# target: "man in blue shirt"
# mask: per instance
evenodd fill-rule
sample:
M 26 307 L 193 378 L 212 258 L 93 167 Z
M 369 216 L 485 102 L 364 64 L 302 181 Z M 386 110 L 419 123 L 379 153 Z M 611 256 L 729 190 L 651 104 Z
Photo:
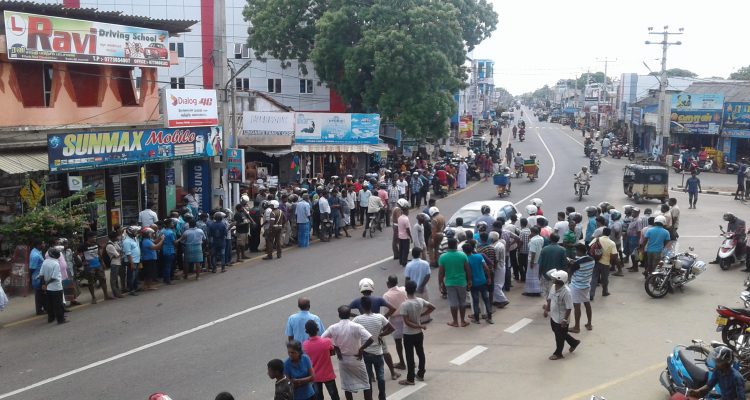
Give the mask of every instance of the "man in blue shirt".
M 685 190 L 689 196 L 689 208 L 694 209 L 696 208 L 695 205 L 697 203 L 698 193 L 702 191 L 700 180 L 696 175 L 695 171 L 691 172 L 691 177 L 686 180 Z
M 649 274 L 653 272 L 660 259 L 666 243 L 670 240 L 670 234 L 664 227 L 666 220 L 664 216 L 658 216 L 654 218 L 654 226 L 647 230 L 644 235 L 645 241 L 643 245 L 646 255 L 646 270 L 645 274 Z
M 174 221 L 168 218 L 165 222 L 165 226 L 162 232 L 163 238 L 163 242 L 161 254 L 163 281 L 167 285 L 172 285 L 172 277 L 176 251 L 175 250 L 175 245 L 176 235 L 173 229 Z
M 745 399 L 745 383 L 742 374 L 734 368 L 732 366 L 733 355 L 731 349 L 725 346 L 721 346 L 714 349 L 714 357 L 716 361 L 716 367 L 713 374 L 709 378 L 705 385 L 701 388 L 688 390 L 687 395 L 692 398 L 702 398 L 706 395 L 718 384 L 720 391 L 722 400 L 741 400 Z
M 302 195 L 302 199 L 296 204 L 295 213 L 297 224 L 297 232 L 298 236 L 297 238 L 298 246 L 302 248 L 309 246 L 310 232 L 310 228 L 311 206 L 309 202 L 309 195 L 306 193 Z
M 42 315 L 46 314 L 44 307 L 46 300 L 37 279 L 39 275 L 44 259 L 43 251 L 45 247 L 44 242 L 40 239 L 34 239 L 33 246 L 29 258 L 29 267 L 31 283 L 35 293 L 35 306 L 37 315 Z
M 308 339 L 309 337 L 305 330 L 305 325 L 307 321 L 312 320 L 316 322 L 320 331 L 325 331 L 323 324 L 318 316 L 309 312 L 310 308 L 310 302 L 309 298 L 301 297 L 298 300 L 298 306 L 300 311 L 289 316 L 285 330 L 285 334 L 289 341 L 295 340 L 301 343 Z
M 126 268 L 126 273 L 127 289 L 130 296 L 137 296 L 138 284 L 138 266 L 140 263 L 141 252 L 140 247 L 137 241 L 137 237 L 139 232 L 138 227 L 133 226 L 126 229 L 125 236 L 122 243 L 123 257 L 123 264 Z

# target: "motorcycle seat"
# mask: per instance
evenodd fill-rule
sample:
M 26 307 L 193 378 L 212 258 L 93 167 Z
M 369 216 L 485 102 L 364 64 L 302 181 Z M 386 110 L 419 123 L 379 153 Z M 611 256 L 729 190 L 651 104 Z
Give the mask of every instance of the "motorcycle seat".
M 749 317 L 750 317 L 750 310 L 742 308 L 732 308 L 731 310 L 736 313 L 739 314 Z
M 703 386 L 707 382 L 708 376 L 708 370 L 704 367 L 697 365 L 691 356 L 692 352 L 688 352 L 683 349 L 678 351 L 679 357 L 685 369 L 694 383 L 694 388 L 698 388 Z

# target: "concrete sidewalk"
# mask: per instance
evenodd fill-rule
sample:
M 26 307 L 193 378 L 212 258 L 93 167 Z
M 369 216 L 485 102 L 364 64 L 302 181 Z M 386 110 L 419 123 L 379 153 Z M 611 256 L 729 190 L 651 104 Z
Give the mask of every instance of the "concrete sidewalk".
M 736 174 L 717 173 L 707 172 L 701 172 L 698 176 L 701 182 L 702 193 L 718 195 L 734 196 L 737 186 L 737 178 Z M 680 191 L 684 189 L 684 183 L 691 175 L 687 173 L 677 173 L 672 169 L 670 172 L 670 189 Z

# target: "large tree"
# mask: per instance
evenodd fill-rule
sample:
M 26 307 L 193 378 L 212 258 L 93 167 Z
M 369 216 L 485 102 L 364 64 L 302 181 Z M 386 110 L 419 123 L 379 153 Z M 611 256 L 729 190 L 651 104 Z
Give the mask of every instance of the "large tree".
M 750 66 L 746 66 L 741 68 L 737 71 L 733 73 L 731 73 L 728 79 L 733 80 L 750 80 Z
M 466 52 L 489 36 L 497 25 L 497 16 L 485 0 L 318 0 L 249 0 L 243 15 L 251 24 L 249 42 L 260 58 L 267 54 L 284 62 L 288 60 L 312 61 L 320 78 L 342 95 L 352 112 L 373 111 L 394 122 L 412 137 L 439 136 L 445 133 L 445 121 L 456 110 L 452 95 L 463 86 L 466 76 Z
M 678 68 L 672 68 L 666 70 L 667 77 L 678 77 L 695 78 L 699 75 L 695 73 L 686 69 Z M 661 73 L 657 71 L 651 73 L 648 75 L 659 76 Z

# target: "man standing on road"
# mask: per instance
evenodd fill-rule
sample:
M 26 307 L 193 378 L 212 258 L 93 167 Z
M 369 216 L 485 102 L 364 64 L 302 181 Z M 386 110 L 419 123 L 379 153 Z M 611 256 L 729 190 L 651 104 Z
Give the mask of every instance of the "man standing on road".
M 448 241 L 448 248 L 447 252 L 440 256 L 438 263 L 439 267 L 439 283 L 441 291 L 447 294 L 452 320 L 448 325 L 454 327 L 465 327 L 469 325 L 465 320 L 466 290 L 471 288 L 471 269 L 470 269 L 467 256 L 462 252 L 457 251 L 458 244 L 458 240 L 451 237 Z M 458 318 L 460 313 L 460 322 Z
M 401 210 L 401 214 L 397 220 L 397 227 L 399 243 L 398 242 L 399 252 L 399 260 L 402 267 L 405 267 L 408 261 L 410 245 L 411 235 L 410 225 L 408 215 L 408 202 L 400 198 L 399 207 Z
M 670 239 L 669 232 L 664 227 L 666 219 L 662 216 L 658 216 L 654 218 L 654 225 L 647 230 L 644 235 L 644 243 L 642 246 L 646 254 L 646 276 L 653 272 L 661 257 L 662 252 L 666 244 Z
M 372 399 L 372 392 L 366 367 L 362 358 L 365 349 L 374 343 L 374 338 L 363 326 L 350 320 L 351 315 L 350 307 L 343 305 L 338 308 L 339 321 L 328 328 L 320 337 L 325 338 L 331 338 L 339 360 L 339 372 L 346 399 L 353 400 L 353 393 L 364 391 L 365 399 Z
M 584 304 L 587 320 L 585 327 L 588 331 L 592 329 L 592 308 L 590 304 L 589 297 L 592 277 L 595 266 L 595 262 L 587 253 L 586 245 L 578 242 L 575 246 L 576 258 L 570 265 L 571 280 L 570 289 L 574 309 L 575 323 L 573 328 L 569 330 L 572 333 L 580 333 L 581 304 Z
M 507 257 L 506 244 L 505 240 L 502 240 L 497 232 L 490 232 L 490 241 L 495 253 L 495 259 L 496 261 L 493 281 L 494 287 L 492 291 L 492 302 L 495 307 L 503 308 L 510 303 L 504 293 L 504 287 L 506 284 L 506 280 L 509 276 L 506 272 L 507 267 L 506 262 Z
M 439 209 L 436 207 L 430 207 L 429 214 L 431 218 L 432 224 L 431 228 L 432 232 L 432 257 L 431 259 L 432 267 L 438 267 L 438 259 L 440 256 L 440 245 L 443 239 L 443 234 L 446 224 L 445 218 L 439 213 Z
M 325 386 L 332 400 L 339 400 L 338 390 L 335 379 L 336 377 L 331 360 L 332 351 L 335 349 L 330 338 L 322 338 L 318 336 L 319 332 L 319 327 L 315 320 L 308 320 L 304 326 L 309 339 L 303 342 L 303 348 L 304 352 L 310 359 L 313 366 L 315 393 L 314 400 L 323 400 L 323 386 Z
M 508 167 L 510 167 L 514 154 L 514 150 L 512 146 L 509 141 L 507 148 L 506 146 L 506 163 Z
M 405 369 L 405 360 L 403 354 L 403 329 L 404 327 L 403 318 L 398 311 L 389 317 L 389 321 L 394 328 L 393 337 L 396 347 L 396 351 L 399 359 L 399 363 L 392 365 L 396 369 Z M 399 310 L 402 303 L 408 299 L 404 287 L 398 286 L 398 278 L 394 275 L 390 275 L 387 280 L 388 291 L 384 293 L 383 297 L 387 303 L 392 305 L 397 310 Z
M 432 304 L 425 300 L 414 296 L 418 285 L 413 281 L 407 281 L 405 287 L 408 299 L 401 304 L 399 311 L 403 318 L 404 322 L 404 343 L 406 355 L 407 369 L 407 378 L 398 382 L 402 385 L 415 385 L 415 379 L 423 381 L 425 373 L 425 355 L 423 346 L 424 340 L 423 330 L 427 327 L 419 322 L 423 317 L 428 316 L 436 309 Z M 415 366 L 414 355 L 415 351 L 418 358 L 419 365 L 415 375 Z
M 605 136 L 603 140 L 602 141 L 602 156 L 606 158 L 607 157 L 609 153 L 609 149 L 611 144 L 609 137 Z
M 544 245 L 544 239 L 540 234 L 539 227 L 535 226 L 530 229 L 530 237 L 528 247 L 529 252 L 528 257 L 529 262 L 526 274 L 526 280 L 523 295 L 537 297 L 542 293 L 540 278 L 540 274 L 539 261 L 541 252 Z
M 690 179 L 689 177 L 685 185 L 685 190 L 688 194 L 689 198 L 689 209 L 695 209 L 697 202 L 698 198 L 698 194 L 702 192 L 702 189 L 700 179 L 696 175 L 696 171 L 692 171 Z
M 556 347 L 555 351 L 549 358 L 549 360 L 557 360 L 564 358 L 562 351 L 566 341 L 569 345 L 569 352 L 573 352 L 580 344 L 580 340 L 577 340 L 568 333 L 568 323 L 571 310 L 573 306 L 570 290 L 565 283 L 569 277 L 566 272 L 557 270 L 550 274 L 554 282 L 554 288 L 550 291 L 544 310 L 544 317 L 550 316 L 552 330 L 555 336 Z
M 550 236 L 550 244 L 546 246 L 541 250 L 539 258 L 540 274 L 542 277 L 542 292 L 544 297 L 547 298 L 553 283 L 551 278 L 547 273 L 553 270 L 563 270 L 567 263 L 565 248 L 559 245 L 559 237 L 557 233 L 552 233 Z
M 417 222 L 413 226 L 410 232 L 414 248 L 419 248 L 422 252 L 427 253 L 427 247 L 425 239 L 425 221 L 427 218 L 426 214 L 420 213 L 416 216 Z
M 596 262 L 591 282 L 590 296 L 590 300 L 593 301 L 596 293 L 597 288 L 600 284 L 602 287 L 602 296 L 609 296 L 608 285 L 609 281 L 610 267 L 615 266 L 619 266 L 619 260 L 617 246 L 609 237 L 611 233 L 610 228 L 604 228 L 602 236 L 594 239 L 591 246 L 591 250 L 597 254 L 597 246 L 600 256 L 598 260 L 596 254 L 592 256 Z
M 37 279 L 41 271 L 42 265 L 45 259 L 43 253 L 45 246 L 44 241 L 36 237 L 33 241 L 33 246 L 30 252 L 29 259 L 29 267 L 31 283 L 35 293 L 35 301 L 36 315 L 44 315 L 46 311 L 45 310 L 46 298 Z
M 378 389 L 378 400 L 386 400 L 383 349 L 382 343 L 383 337 L 392 333 L 394 328 L 382 314 L 372 312 L 372 299 L 368 296 L 363 296 L 360 301 L 361 314 L 353 319 L 353 322 L 362 325 L 376 341 L 365 349 L 363 356 L 370 382 L 377 381 Z
M 289 316 L 285 330 L 288 341 L 296 340 L 302 343 L 309 338 L 308 334 L 306 333 L 305 324 L 310 320 L 315 321 L 318 326 L 318 331 L 323 331 L 324 327 L 320 319 L 317 315 L 310 313 L 310 299 L 305 297 L 300 297 L 298 300 L 298 307 L 300 311 Z
M 399 230 L 399 219 L 403 213 L 404 210 L 401 207 L 393 205 L 395 206 L 391 206 L 391 213 L 390 211 L 392 226 L 392 249 L 394 260 L 400 260 L 400 250 L 399 245 L 400 241 Z
M 302 200 L 296 204 L 295 210 L 297 225 L 297 240 L 299 248 L 305 248 L 309 246 L 310 234 L 310 229 L 311 207 L 309 201 L 309 195 L 305 192 L 302 196 Z
M 422 251 L 418 248 L 414 248 L 412 251 L 412 260 L 405 266 L 404 275 L 407 281 L 409 280 L 413 281 L 417 284 L 417 288 L 416 292 L 419 297 L 429 301 L 429 293 L 427 284 L 428 284 L 431 274 L 429 263 L 421 258 Z
M 525 218 L 520 218 L 520 231 L 518 235 L 521 241 L 519 246 L 517 255 L 518 259 L 518 276 L 514 276 L 517 281 L 520 277 L 521 282 L 525 282 L 527 273 L 529 254 L 529 242 L 531 235 L 531 231 L 528 225 L 528 220 Z

